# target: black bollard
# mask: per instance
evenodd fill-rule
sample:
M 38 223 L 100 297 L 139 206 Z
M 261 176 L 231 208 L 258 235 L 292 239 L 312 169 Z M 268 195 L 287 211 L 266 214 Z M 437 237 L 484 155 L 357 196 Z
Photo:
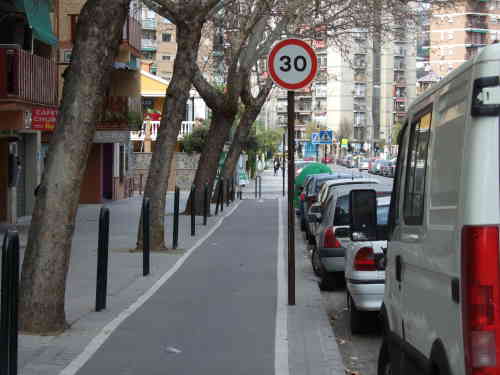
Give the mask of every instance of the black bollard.
M 108 269 L 109 239 L 109 225 L 110 217 L 108 208 L 103 206 L 100 211 L 99 220 L 98 245 L 97 258 L 97 269 L 96 292 L 95 310 L 100 311 L 106 308 L 107 287 Z
M 231 186 L 229 181 L 228 179 L 226 186 L 226 206 L 229 206 L 231 202 L 230 203 L 231 198 L 230 191 L 230 186 Z
M 173 227 L 173 239 L 172 248 L 176 249 L 178 245 L 178 241 L 179 221 L 179 202 L 180 194 L 179 189 L 176 185 L 175 189 L 174 198 L 174 206 Z
M 258 180 L 259 176 L 256 176 L 255 179 L 255 199 L 257 199 L 258 195 Z
M 207 225 L 207 221 L 209 206 L 209 200 L 208 187 L 208 183 L 206 183 L 204 187 L 204 198 L 203 217 L 203 225 L 205 226 Z
M 143 210 L 143 271 L 143 276 L 149 275 L 150 271 L 150 202 L 149 198 L 144 198 L 142 212 Z
M 193 184 L 191 188 L 191 207 L 190 211 L 191 219 L 191 236 L 195 236 L 195 218 L 196 192 L 196 186 Z
M 224 209 L 224 180 L 222 177 L 220 181 L 221 184 L 220 191 L 221 198 L 220 209 L 222 213 Z
M 17 231 L 9 230 L 5 235 L 2 248 L 2 268 L 1 305 L 0 328 L 2 333 L 0 341 L 0 373 L 7 375 L 17 375 L 18 367 L 18 312 L 19 268 L 19 239 Z

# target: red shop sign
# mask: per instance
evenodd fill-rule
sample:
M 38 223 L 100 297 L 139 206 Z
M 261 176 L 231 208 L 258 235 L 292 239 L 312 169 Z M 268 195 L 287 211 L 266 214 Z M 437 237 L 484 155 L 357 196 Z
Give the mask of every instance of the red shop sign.
M 32 108 L 32 124 L 31 128 L 34 130 L 49 131 L 53 131 L 55 128 L 58 113 L 58 109 L 46 108 L 41 107 L 39 108 Z

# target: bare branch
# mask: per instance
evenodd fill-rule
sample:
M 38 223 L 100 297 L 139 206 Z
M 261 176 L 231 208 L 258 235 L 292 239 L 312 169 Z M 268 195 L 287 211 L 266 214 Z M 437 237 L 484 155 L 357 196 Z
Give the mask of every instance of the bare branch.
M 198 66 L 196 66 L 196 71 L 193 80 L 193 84 L 198 92 L 209 107 L 214 110 L 223 106 L 224 104 L 224 95 L 216 90 L 205 78 L 201 72 Z

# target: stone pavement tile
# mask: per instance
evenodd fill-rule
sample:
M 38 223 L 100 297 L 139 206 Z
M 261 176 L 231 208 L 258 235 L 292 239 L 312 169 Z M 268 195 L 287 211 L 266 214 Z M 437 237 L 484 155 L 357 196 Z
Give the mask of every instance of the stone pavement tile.
M 288 306 L 288 321 L 289 359 L 290 375 L 344 375 L 344 367 L 334 333 L 329 322 L 326 310 L 322 303 L 320 292 L 317 285 L 317 279 L 314 275 L 311 267 L 307 250 L 300 237 L 300 229 L 296 226 L 296 255 L 295 259 L 296 267 L 296 306 Z M 287 206 L 283 204 L 283 214 L 286 219 Z M 287 249 L 285 245 L 283 256 L 287 259 Z

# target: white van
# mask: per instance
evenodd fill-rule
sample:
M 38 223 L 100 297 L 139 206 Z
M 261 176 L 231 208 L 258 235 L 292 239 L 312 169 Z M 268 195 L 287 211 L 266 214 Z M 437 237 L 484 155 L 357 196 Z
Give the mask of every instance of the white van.
M 409 109 L 408 120 L 399 137 L 399 151 L 387 233 L 388 239 L 386 282 L 382 315 L 384 326 L 384 337 L 379 359 L 379 374 L 404 374 L 461 375 L 500 374 L 500 270 L 499 247 L 500 205 L 500 43 L 484 48 L 477 57 L 458 68 L 416 100 Z M 351 203 L 360 209 L 351 207 L 352 219 L 351 233 L 358 229 L 363 236 L 375 214 L 367 212 L 366 191 L 356 191 L 351 196 Z M 371 191 L 371 202 L 376 198 Z

